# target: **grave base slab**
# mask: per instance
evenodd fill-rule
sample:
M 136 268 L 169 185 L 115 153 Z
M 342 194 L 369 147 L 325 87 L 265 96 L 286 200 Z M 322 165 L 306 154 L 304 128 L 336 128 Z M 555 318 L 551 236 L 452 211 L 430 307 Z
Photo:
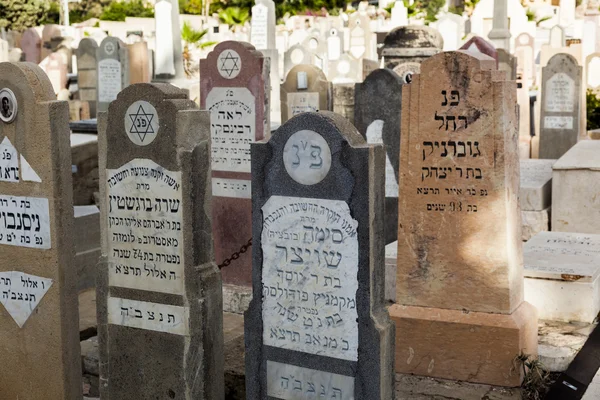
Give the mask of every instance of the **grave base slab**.
M 388 310 L 391 318 L 396 326 L 395 368 L 397 373 L 410 374 L 499 386 L 513 387 L 520 386 L 522 379 L 521 368 L 514 370 L 515 358 L 522 353 L 537 357 L 537 309 L 524 301 L 512 314 L 496 314 L 409 306 L 393 305 Z
M 536 307 L 538 310 L 540 319 L 561 321 L 565 322 L 574 321 L 578 321 L 588 323 L 592 323 L 600 311 L 600 277 L 596 278 L 593 282 L 583 282 L 547 279 L 526 277 L 524 286 L 525 292 L 525 300 Z

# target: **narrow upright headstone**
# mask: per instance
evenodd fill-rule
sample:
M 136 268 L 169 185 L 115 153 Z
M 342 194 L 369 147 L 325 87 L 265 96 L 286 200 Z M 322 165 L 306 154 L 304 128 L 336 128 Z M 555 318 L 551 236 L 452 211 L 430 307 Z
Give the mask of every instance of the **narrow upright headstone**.
M 459 47 L 465 32 L 465 22 L 462 16 L 452 13 L 445 14 L 435 22 L 435 26 L 443 38 L 443 51 L 453 51 L 458 49 Z
M 252 13 L 250 39 L 251 44 L 258 50 L 276 49 L 275 40 L 276 37 L 275 32 L 276 25 L 275 12 L 275 5 L 273 0 L 256 0 L 255 4 L 252 8 Z
M 89 38 L 85 38 L 80 41 L 79 46 L 76 52 L 78 80 L 79 99 L 89 103 L 91 115 L 94 117 L 96 116 L 97 87 L 97 58 L 96 60 L 98 46 L 96 40 Z
M 393 350 L 394 330 L 384 307 L 384 243 L 379 234 L 383 229 L 383 174 L 376 173 L 383 168 L 385 153 L 382 145 L 367 145 L 353 126 L 344 118 L 330 112 L 300 114 L 288 121 L 268 141 L 252 144 L 253 211 L 253 299 L 245 315 L 246 367 L 246 391 L 248 399 L 393 399 Z
M 560 25 L 556 25 L 550 29 L 550 41 L 549 43 L 551 47 L 559 48 L 565 46 L 565 35 L 563 27 L 559 26 Z
M 97 112 L 103 111 L 107 111 L 110 103 L 117 98 L 120 91 L 129 85 L 129 58 L 127 46 L 117 38 L 108 36 L 104 39 L 99 46 L 96 53 L 97 69 Z
M 251 222 L 251 182 L 250 143 L 268 137 L 270 133 L 269 110 L 269 61 L 249 43 L 227 41 L 221 43 L 200 62 L 200 80 L 201 108 L 210 111 L 212 187 L 213 201 L 212 217 L 215 257 L 217 263 L 221 264 L 229 260 L 221 272 L 225 283 L 249 286 L 251 282 L 251 273 L 252 265 L 250 252 L 241 253 L 238 258 L 233 258 L 234 253 L 238 253 L 242 247 L 248 245 L 252 237 Z
M 518 67 L 517 74 L 522 76 L 523 82 L 527 87 L 527 89 L 532 86 L 535 80 L 536 74 L 534 55 L 534 49 L 535 39 L 530 35 L 526 33 L 523 33 L 515 38 L 515 49 L 514 53 L 518 60 L 517 65 Z
M 25 56 L 25 61 L 30 62 L 37 64 L 41 61 L 41 55 L 42 41 L 39 30 L 36 28 L 29 28 L 24 31 L 21 40 L 21 48 Z
M 130 84 L 143 83 L 150 83 L 152 76 L 151 76 L 148 44 L 144 40 L 136 43 L 128 45 L 129 54 Z
M 439 54 L 425 61 L 411 84 L 403 87 L 401 140 L 397 279 L 396 283 L 397 303 L 388 309 L 398 331 L 396 343 L 396 372 L 504 386 L 519 386 L 523 377 L 520 369 L 514 370 L 514 359 L 522 353 L 535 356 L 537 352 L 537 321 L 535 308 L 523 301 L 523 278 L 517 132 L 516 84 L 496 69 L 496 60 L 483 54 L 458 51 Z
M 54 90 L 54 93 L 58 94 L 62 90 L 66 89 L 67 77 L 67 65 L 64 60 L 64 59 L 60 54 L 55 52 L 48 55 L 39 65 L 42 68 L 49 78 Z
M 354 125 L 366 141 L 373 144 L 384 144 L 386 151 L 385 176 L 385 243 L 387 244 L 397 240 L 398 224 L 398 190 L 399 156 L 401 132 L 400 128 L 401 120 L 402 89 L 403 81 L 397 74 L 388 69 L 378 69 L 370 74 L 364 82 L 355 85 L 355 102 Z
M 306 112 L 333 111 L 333 87 L 326 77 L 322 70 L 313 65 L 305 64 L 300 64 L 291 69 L 281 87 L 281 120 L 283 124 L 292 117 L 298 114 Z
M 158 0 L 155 5 L 156 38 L 154 72 L 156 78 L 167 80 L 181 79 L 185 78 L 183 67 L 181 35 L 180 27 L 179 4 L 177 0 Z
M 544 159 L 558 159 L 578 142 L 579 128 L 582 70 L 573 56 L 561 53 L 553 56 L 542 70 L 542 79 L 539 158 Z
M 71 172 L 71 158 L 68 103 L 57 101 L 52 87 L 44 72 L 37 65 L 22 63 L 1 63 L 0 68 L 0 215 L 0 359 L 0 396 L 4 399 L 21 399 L 36 400 L 81 398 L 81 366 L 78 321 L 77 275 L 73 260 L 73 208 Z
M 187 92 L 166 84 L 137 84 L 127 87 L 110 106 L 108 112 L 99 113 L 99 139 L 102 251 L 104 262 L 99 263 L 96 283 L 100 358 L 100 394 L 103 399 L 122 400 L 157 398 L 187 400 L 223 398 L 222 286 L 219 272 L 213 260 L 210 217 L 209 114 L 199 110 L 193 101 L 187 99 Z

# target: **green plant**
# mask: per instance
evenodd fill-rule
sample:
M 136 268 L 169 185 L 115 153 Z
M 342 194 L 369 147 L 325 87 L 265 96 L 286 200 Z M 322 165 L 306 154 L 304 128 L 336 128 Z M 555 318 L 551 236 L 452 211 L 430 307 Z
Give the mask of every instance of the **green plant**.
M 40 21 L 40 24 L 46 25 L 47 24 L 59 24 L 61 21 L 61 7 L 59 3 L 55 1 L 49 2 L 49 7 L 48 11 L 43 20 Z
M 139 17 L 154 18 L 154 10 L 152 7 L 148 7 L 142 0 L 130 0 L 128 1 L 113 1 L 105 8 L 100 16 L 100 20 L 115 21 L 125 21 L 126 17 Z
M 204 5 L 202 0 L 179 0 L 179 9 L 181 14 L 201 15 L 203 11 L 203 7 Z
M 43 21 L 47 18 L 50 8 L 50 3 L 46 0 L 0 0 L 0 28 L 5 28 L 8 30 L 22 31 L 28 28 L 40 25 L 41 21 Z
M 218 15 L 219 19 L 222 23 L 227 24 L 234 27 L 238 26 L 242 26 L 246 24 L 250 19 L 250 12 L 248 8 L 234 7 L 228 7 L 224 10 L 221 10 Z
M 541 18 L 536 21 L 536 26 L 539 26 L 542 22 L 552 19 L 552 16 L 546 16 Z
M 204 38 L 208 31 L 207 29 L 203 30 L 196 30 L 192 28 L 190 24 L 186 20 L 183 24 L 181 31 L 181 39 L 185 42 L 183 52 L 184 69 L 187 75 L 191 77 L 192 75 L 192 65 L 193 63 L 190 50 L 190 46 L 193 46 L 197 48 L 203 48 L 211 46 L 217 42 L 201 42 L 203 38 Z
M 522 370 L 523 376 L 523 381 L 521 386 L 523 399 L 530 400 L 542 400 L 553 382 L 551 375 L 545 369 L 543 365 L 538 359 L 526 354 L 522 353 L 514 358 L 513 364 L 512 373 L 521 373 L 520 369 Z
M 598 129 L 600 129 L 600 99 L 595 91 L 591 89 L 587 89 L 586 94 L 587 121 L 587 131 Z

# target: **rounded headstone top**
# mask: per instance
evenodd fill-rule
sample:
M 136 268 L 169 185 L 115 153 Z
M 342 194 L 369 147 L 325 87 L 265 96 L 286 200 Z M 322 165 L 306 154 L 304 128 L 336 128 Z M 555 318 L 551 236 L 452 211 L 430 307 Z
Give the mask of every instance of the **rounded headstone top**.
M 427 26 L 413 25 L 397 27 L 388 33 L 384 41 L 384 47 L 393 48 L 443 48 L 443 39 L 439 31 L 433 28 Z

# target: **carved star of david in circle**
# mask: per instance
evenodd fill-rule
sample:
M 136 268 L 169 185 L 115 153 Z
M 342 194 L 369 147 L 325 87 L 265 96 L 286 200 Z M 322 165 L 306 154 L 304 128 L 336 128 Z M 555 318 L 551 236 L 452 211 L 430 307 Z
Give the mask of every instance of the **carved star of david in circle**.
M 219 71 L 222 76 L 228 79 L 232 79 L 236 77 L 239 73 L 241 68 L 241 61 L 240 57 L 238 53 L 232 50 L 225 50 L 219 57 Z
M 142 105 L 140 105 L 136 113 L 127 114 L 132 121 L 132 125 L 130 129 L 129 133 L 133 134 L 137 134 L 139 138 L 142 143 L 144 142 L 147 135 L 156 133 L 153 128 L 152 121 L 154 117 L 154 113 L 148 113 L 144 110 Z

